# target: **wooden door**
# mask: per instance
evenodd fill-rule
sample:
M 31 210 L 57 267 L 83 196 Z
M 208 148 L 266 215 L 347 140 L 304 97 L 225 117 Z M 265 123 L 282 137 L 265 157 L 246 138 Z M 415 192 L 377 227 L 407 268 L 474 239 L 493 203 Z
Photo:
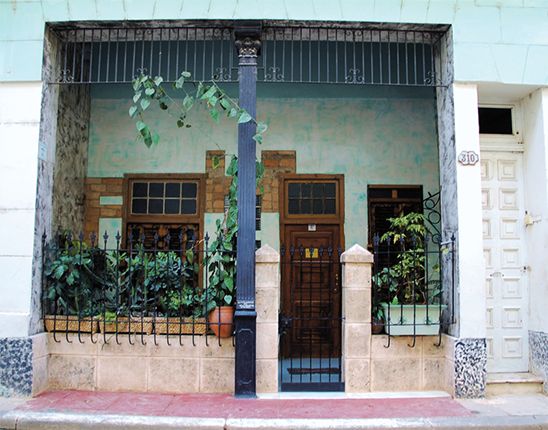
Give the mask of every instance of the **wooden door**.
M 315 231 L 309 231 L 309 225 L 286 225 L 284 231 L 284 252 L 282 268 L 282 314 L 290 322 L 282 339 L 282 357 L 300 357 L 315 358 L 340 357 L 341 319 L 340 258 L 340 225 L 315 225 Z

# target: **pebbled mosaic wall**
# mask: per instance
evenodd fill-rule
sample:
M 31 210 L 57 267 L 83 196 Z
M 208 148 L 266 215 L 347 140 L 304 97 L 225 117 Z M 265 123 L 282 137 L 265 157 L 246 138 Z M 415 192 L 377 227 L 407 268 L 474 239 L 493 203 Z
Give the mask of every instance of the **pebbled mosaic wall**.
M 77 233 L 84 230 L 84 221 L 85 180 L 87 169 L 88 136 L 90 107 L 90 95 L 89 86 L 79 85 L 60 85 L 59 90 L 56 139 L 55 146 L 55 161 L 53 181 L 53 203 L 52 226 L 54 232 L 61 230 L 70 230 Z
M 477 398 L 485 396 L 486 384 L 486 375 L 487 355 L 486 340 L 483 338 L 476 339 L 470 338 L 458 339 L 455 344 L 454 358 L 455 368 L 454 376 L 455 380 L 455 397 L 460 398 Z
M 529 341 L 530 353 L 531 367 L 534 373 L 538 374 L 544 378 L 544 392 L 548 395 L 548 333 L 533 331 L 529 331 Z
M 0 338 L 0 397 L 27 396 L 31 395 L 32 391 L 33 374 L 32 351 L 32 340 L 29 338 Z

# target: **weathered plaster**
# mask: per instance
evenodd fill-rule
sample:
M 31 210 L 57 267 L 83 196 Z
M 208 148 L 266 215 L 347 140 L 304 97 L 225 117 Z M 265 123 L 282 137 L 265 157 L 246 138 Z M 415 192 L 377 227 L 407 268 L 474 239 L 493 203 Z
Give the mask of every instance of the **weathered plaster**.
M 262 148 L 272 150 L 297 150 L 297 173 L 329 173 L 345 175 L 345 229 L 346 243 L 367 243 L 367 184 L 423 184 L 425 192 L 437 192 L 439 187 L 434 98 L 327 99 L 318 97 L 301 99 L 258 99 L 258 117 L 270 124 Z M 155 110 L 147 114 L 148 123 L 162 132 L 160 144 L 149 149 L 137 139 L 134 125 L 127 113 L 129 102 L 125 100 L 92 98 L 88 171 L 89 177 L 119 177 L 128 172 L 190 172 L 203 173 L 205 151 L 218 145 L 229 153 L 236 152 L 236 128 L 233 123 L 225 120 L 218 125 L 214 125 L 202 109 L 196 109 L 190 119 L 191 128 L 182 130 L 173 125 L 171 118 Z M 268 237 L 278 236 L 278 225 L 264 224 L 266 229 L 275 229 L 264 233 Z
M 89 86 L 79 85 L 60 85 L 59 92 L 57 122 L 57 134 L 55 150 L 55 161 L 53 191 L 53 231 L 60 231 L 69 230 L 77 234 L 84 230 L 84 206 L 85 190 L 84 183 L 87 171 L 87 155 L 90 100 L 89 93 Z
M 453 233 L 458 240 L 458 213 L 456 169 L 455 129 L 454 114 L 453 87 L 450 85 L 437 88 L 437 125 L 439 148 L 439 163 L 441 190 L 441 205 L 442 237 L 443 241 L 451 240 Z M 440 51 L 435 54 L 440 58 L 443 68 L 441 72 L 447 82 L 451 82 L 453 78 L 453 48 L 452 33 L 450 30 L 443 39 Z M 449 271 L 450 265 L 443 265 L 443 277 L 444 285 L 450 285 L 455 273 L 455 285 L 458 286 L 458 260 L 454 259 L 456 266 L 454 272 Z M 445 294 L 445 301 L 449 306 L 446 316 L 454 314 L 459 307 L 457 294 L 455 294 L 455 309 L 451 309 L 452 301 L 451 292 L 446 290 Z M 453 322 L 446 319 L 444 323 L 448 325 L 450 334 L 454 336 L 458 336 L 458 325 L 450 324 Z

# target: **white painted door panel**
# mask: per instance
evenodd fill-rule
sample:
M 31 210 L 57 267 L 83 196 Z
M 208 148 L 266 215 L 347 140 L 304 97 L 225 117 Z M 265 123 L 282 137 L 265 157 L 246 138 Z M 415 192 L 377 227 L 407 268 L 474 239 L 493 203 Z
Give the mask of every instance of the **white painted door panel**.
M 484 151 L 481 155 L 484 254 L 486 270 L 486 305 L 488 372 L 519 372 L 528 371 L 528 299 L 524 237 L 525 237 L 524 215 L 522 157 L 521 153 Z

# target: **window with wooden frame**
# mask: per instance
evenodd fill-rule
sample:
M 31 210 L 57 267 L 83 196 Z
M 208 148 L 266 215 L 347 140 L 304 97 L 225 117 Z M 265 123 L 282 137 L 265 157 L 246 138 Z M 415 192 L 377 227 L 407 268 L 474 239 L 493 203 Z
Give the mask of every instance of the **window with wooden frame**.
M 373 237 L 377 233 L 380 237 L 389 230 L 390 226 L 388 219 L 413 212 L 423 213 L 423 191 L 422 186 L 406 185 L 368 185 L 368 247 L 372 252 L 373 248 Z M 382 251 L 386 244 L 382 243 L 378 246 Z M 383 262 L 389 264 L 391 262 Z
M 284 219 L 294 222 L 307 222 L 310 218 L 314 218 L 319 222 L 339 222 L 343 217 L 342 199 L 343 191 L 343 177 L 338 175 L 296 175 L 293 177 L 284 177 L 283 184 L 283 195 L 280 206 L 283 210 L 283 215 Z
M 144 242 L 145 248 L 170 249 L 176 250 L 190 247 L 202 234 L 204 206 L 204 184 L 203 175 L 159 174 L 125 174 L 124 217 L 124 228 L 126 245 L 130 237 L 135 242 Z

